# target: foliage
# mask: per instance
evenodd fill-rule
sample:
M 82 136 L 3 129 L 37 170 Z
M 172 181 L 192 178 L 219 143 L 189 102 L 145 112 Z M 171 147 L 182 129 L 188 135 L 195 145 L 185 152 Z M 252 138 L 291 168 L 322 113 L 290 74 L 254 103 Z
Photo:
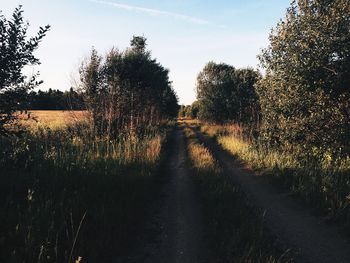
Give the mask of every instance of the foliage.
M 189 107 L 189 105 L 180 105 L 179 112 L 178 111 L 178 116 L 179 118 L 183 118 L 186 117 L 187 107 Z
M 303 198 L 304 201 L 332 220 L 336 220 L 350 229 L 350 215 L 349 202 L 350 182 L 349 178 L 350 172 L 350 157 L 333 160 L 330 154 L 322 160 L 311 160 L 303 161 L 297 152 L 291 153 L 288 151 L 280 149 L 267 148 L 264 142 L 250 140 L 253 138 L 244 138 L 241 131 L 234 126 L 230 125 L 223 126 L 203 124 L 201 130 L 212 137 L 216 138 L 217 142 L 237 159 L 261 174 L 267 175 L 277 183 Z
M 198 118 L 199 106 L 199 105 L 198 101 L 194 101 L 191 105 L 181 105 L 179 110 L 178 117 L 183 118 L 189 118 L 194 119 Z
M 124 137 L 114 141 L 96 139 L 85 126 L 72 125 L 63 129 L 38 129 L 25 134 L 21 137 L 0 137 L 0 167 L 1 171 L 0 202 L 1 207 L 0 220 L 0 262 L 74 262 L 79 256 L 84 261 L 93 262 L 117 260 L 115 262 L 125 262 L 128 255 L 133 254 L 129 250 L 134 247 L 140 232 L 144 231 L 143 225 L 147 216 L 147 209 L 159 191 L 155 179 L 161 159 L 167 128 L 164 127 L 153 134 L 137 139 Z
M 270 34 L 270 46 L 260 54 L 261 65 L 266 69 L 266 77 L 259 83 L 257 91 L 259 96 L 263 116 L 262 137 L 272 145 L 306 154 L 317 155 L 323 158 L 322 153 L 327 152 L 342 154 L 350 152 L 350 89 L 350 2 L 346 0 L 304 0 L 302 1 L 293 1 L 285 17 Z
M 14 113 L 19 110 L 23 110 L 27 107 L 26 100 L 27 91 L 39 85 L 42 82 L 37 80 L 38 76 L 38 72 L 28 79 L 23 73 L 23 68 L 28 65 L 38 65 L 39 61 L 33 54 L 49 29 L 51 26 L 40 27 L 40 29 L 36 36 L 27 39 L 28 23 L 24 22 L 23 15 L 23 11 L 20 5 L 14 12 L 11 20 L 7 20 L 4 16 L 0 14 L 0 135 L 8 134 L 9 131 L 6 126 L 15 122 L 17 118 Z
M 151 53 L 146 50 L 146 39 L 142 37 L 134 37 L 131 41 L 131 47 L 122 52 L 113 48 L 108 53 L 104 59 L 93 49 L 89 60 L 82 65 L 80 69 L 81 83 L 81 89 L 85 92 L 87 109 L 91 112 L 95 131 L 99 134 L 103 134 L 114 138 L 121 132 L 127 131 L 133 134 L 141 133 L 145 130 L 159 125 L 165 119 L 177 116 L 178 107 L 176 94 L 172 88 L 168 75 L 168 71 L 154 59 L 151 58 Z
M 28 94 L 27 98 L 28 108 L 30 110 L 84 110 L 84 94 L 74 91 L 72 87 L 69 91 L 65 91 L 55 90 L 50 89 L 46 91 L 32 91 Z
M 199 117 L 203 120 L 218 122 L 232 121 L 240 123 L 248 123 L 257 121 L 259 114 L 259 109 L 256 95 L 254 85 L 260 77 L 260 74 L 252 69 L 236 69 L 232 66 L 223 63 L 217 64 L 213 62 L 209 62 L 199 74 L 197 78 L 197 98 L 199 105 Z

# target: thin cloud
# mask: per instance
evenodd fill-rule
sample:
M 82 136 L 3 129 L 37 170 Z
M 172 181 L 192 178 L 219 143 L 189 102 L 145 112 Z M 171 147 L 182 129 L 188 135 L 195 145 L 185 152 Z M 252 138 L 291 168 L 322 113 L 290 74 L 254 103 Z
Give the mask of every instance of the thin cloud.
M 169 17 L 185 21 L 196 24 L 203 25 L 208 25 L 212 24 L 212 23 L 206 20 L 194 17 L 181 14 L 177 13 L 160 10 L 142 7 L 124 4 L 117 3 L 113 2 L 97 0 L 89 0 L 92 2 L 98 3 L 100 4 L 109 5 L 119 9 L 122 9 L 135 12 L 144 13 L 149 15 L 158 16 L 162 16 Z

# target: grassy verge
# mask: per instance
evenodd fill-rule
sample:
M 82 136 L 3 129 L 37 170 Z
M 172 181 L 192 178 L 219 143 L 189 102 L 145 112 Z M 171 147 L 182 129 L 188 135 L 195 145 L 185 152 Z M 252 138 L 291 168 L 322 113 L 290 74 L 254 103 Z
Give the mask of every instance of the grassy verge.
M 326 216 L 330 219 L 337 221 L 345 225 L 350 233 L 350 211 L 349 207 L 350 203 L 350 157 L 341 159 L 334 160 L 328 155 L 324 153 L 319 160 L 306 160 L 290 153 L 277 151 L 268 149 L 258 142 L 253 142 L 248 138 L 244 138 L 240 132 L 241 128 L 233 125 L 217 125 L 201 124 L 201 131 L 216 139 L 221 146 L 235 157 L 243 162 L 251 168 L 259 172 L 260 174 L 267 175 L 280 185 L 282 185 L 299 196 L 316 211 Z
M 111 262 L 124 262 L 131 248 L 135 245 L 145 219 L 147 204 L 151 202 L 155 196 L 157 184 L 155 179 L 164 151 L 163 145 L 167 138 L 168 128 L 164 128 L 150 135 L 140 138 L 123 138 L 113 141 L 94 138 L 68 127 L 63 129 L 36 129 L 20 138 L 1 138 L 0 143 L 1 152 L 0 165 L 1 172 L 0 199 L 0 262 Z
M 252 207 L 248 203 L 243 194 L 228 178 L 224 176 L 218 163 L 206 147 L 198 141 L 193 131 L 187 126 L 185 130 L 187 141 L 189 158 L 199 190 L 203 206 L 207 234 L 209 242 L 209 262 L 289 262 L 289 257 L 277 249 L 272 238 L 268 235 L 263 226 L 263 215 L 261 215 Z

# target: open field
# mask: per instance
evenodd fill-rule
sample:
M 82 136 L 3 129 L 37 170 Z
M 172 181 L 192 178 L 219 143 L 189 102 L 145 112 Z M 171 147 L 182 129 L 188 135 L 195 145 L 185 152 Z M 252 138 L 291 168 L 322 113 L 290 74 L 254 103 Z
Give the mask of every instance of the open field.
M 140 138 L 121 138 L 111 141 L 101 138 L 97 139 L 90 135 L 90 130 L 81 125 L 75 126 L 70 112 L 53 112 L 42 111 L 34 112 L 42 125 L 41 129 L 31 128 L 19 137 L 1 137 L 0 144 L 2 150 L 0 154 L 1 180 L 1 197 L 0 258 L 0 262 L 70 262 L 90 260 L 88 262 L 108 261 L 112 258 L 116 258 L 123 263 L 137 246 L 138 232 L 142 232 L 148 212 L 147 208 L 153 201 L 159 191 L 155 179 L 165 151 L 164 147 L 169 129 L 168 127 L 163 127 L 153 134 Z M 83 113 L 79 112 L 74 114 L 82 119 Z
M 25 126 L 30 128 L 47 127 L 54 129 L 61 128 L 65 126 L 86 121 L 88 117 L 88 113 L 85 111 L 72 111 L 50 110 L 34 110 L 28 111 L 25 115 L 24 113 L 19 116 L 21 120 L 20 123 Z

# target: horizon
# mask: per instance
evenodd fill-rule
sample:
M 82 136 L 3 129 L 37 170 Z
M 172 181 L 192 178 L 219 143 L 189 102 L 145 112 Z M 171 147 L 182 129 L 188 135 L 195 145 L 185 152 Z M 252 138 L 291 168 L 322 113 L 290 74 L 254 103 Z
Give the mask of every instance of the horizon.
M 270 0 L 266 1 L 258 0 L 253 0 L 248 3 L 226 0 L 213 3 L 208 0 L 204 1 L 194 0 L 187 1 L 183 0 L 173 1 L 167 0 L 160 3 L 154 0 L 148 1 L 135 0 L 127 1 L 111 1 L 89 0 L 50 2 L 42 0 L 26 0 L 18 1 L 5 0 L 2 6 L 2 13 L 8 20 L 16 6 L 23 5 L 24 17 L 30 24 L 28 36 L 35 34 L 40 26 L 51 25 L 50 30 L 35 53 L 42 63 L 38 66 L 31 67 L 30 71 L 40 71 L 40 79 L 45 82 L 37 89 L 46 90 L 50 89 L 68 90 L 72 85 L 72 76 L 76 76 L 81 61 L 88 55 L 92 47 L 96 48 L 100 54 L 106 53 L 110 48 L 115 47 L 122 50 L 129 46 L 129 42 L 133 35 L 144 35 L 147 39 L 147 46 L 153 57 L 166 68 L 170 70 L 169 75 L 179 99 L 179 104 L 190 105 L 195 99 L 195 86 L 197 75 L 203 68 L 207 62 L 226 63 L 238 68 L 249 67 L 257 68 L 259 63 L 257 57 L 261 49 L 268 46 L 268 36 L 271 30 L 284 15 L 290 4 L 289 0 Z

